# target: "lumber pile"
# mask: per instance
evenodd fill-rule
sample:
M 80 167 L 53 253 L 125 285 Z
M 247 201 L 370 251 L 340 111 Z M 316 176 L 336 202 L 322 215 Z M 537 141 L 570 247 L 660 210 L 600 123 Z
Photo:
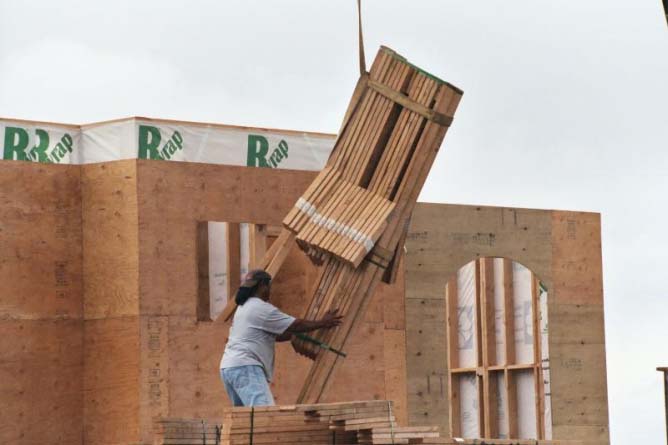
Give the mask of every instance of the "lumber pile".
M 476 444 L 499 445 L 578 445 L 578 442 L 493 439 L 466 439 L 441 437 L 437 426 L 398 426 L 395 420 L 392 401 L 383 400 L 339 403 L 226 408 L 223 414 L 222 427 L 206 420 L 186 419 L 162 419 L 158 421 L 154 443 L 162 445 L 363 445 L 405 445 L 412 444 L 435 445 Z
M 397 426 L 392 412 L 393 406 L 391 401 L 383 400 L 370 401 L 280 406 L 227 408 L 224 413 L 221 445 L 250 445 L 254 444 L 299 445 L 353 445 L 360 444 L 371 445 L 414 444 L 437 445 L 472 444 L 505 445 L 566 445 L 566 442 L 541 441 L 532 440 L 474 439 L 467 440 L 440 437 L 438 427 L 430 426 Z M 567 443 L 575 445 L 576 441 Z
M 319 319 L 330 309 L 337 309 L 344 318 L 343 324 L 337 328 L 312 333 L 316 339 L 342 351 L 351 332 L 362 317 L 379 281 L 392 282 L 412 211 L 461 98 L 461 90 L 418 68 L 390 49 L 381 47 L 368 73 L 360 78 L 350 103 L 340 132 L 327 164 L 284 219 L 282 232 L 257 266 L 275 276 L 295 240 L 315 264 L 321 265 L 312 299 L 303 318 Z M 322 352 L 317 345 L 296 339 L 292 343 L 298 352 L 315 359 L 296 403 L 317 403 L 326 391 L 331 374 L 341 359 L 334 354 Z M 228 321 L 236 307 L 231 300 L 221 316 Z
M 400 218 L 389 219 L 395 210 L 399 213 L 410 202 L 413 189 L 421 189 L 420 173 L 431 166 L 430 152 L 438 150 L 461 93 L 458 89 L 412 65 L 392 50 L 382 46 L 367 76 L 361 80 L 365 87 L 358 98 L 354 97 L 350 113 L 338 137 L 328 163 L 283 221 L 285 227 L 295 234 L 299 244 L 318 264 L 332 256 L 355 267 L 369 254 L 383 232 Z
M 416 67 L 390 49 L 381 47 L 367 77 L 361 79 L 328 163 L 282 222 L 287 232 L 282 239 L 294 238 L 316 264 L 322 264 L 313 297 L 304 318 L 317 319 L 330 309 L 337 308 L 344 317 L 344 323 L 338 328 L 314 333 L 317 339 L 343 351 L 351 331 L 362 318 L 370 298 L 380 280 L 391 276 L 396 257 L 401 249 L 413 208 L 463 93 L 451 85 Z M 295 349 L 316 357 L 297 402 L 302 403 L 318 403 L 327 389 L 331 374 L 341 359 L 333 354 L 320 353 L 316 345 L 294 340 Z
M 400 427 L 396 425 L 392 410 L 392 402 L 382 400 L 340 403 L 241 408 L 228 408 L 224 414 L 221 445 L 242 445 L 275 443 L 283 445 L 374 444 L 390 444 L 429 443 L 421 441 L 439 437 L 437 427 Z
M 163 418 L 157 421 L 155 425 L 155 445 L 216 445 L 220 444 L 221 438 L 221 425 L 202 419 Z

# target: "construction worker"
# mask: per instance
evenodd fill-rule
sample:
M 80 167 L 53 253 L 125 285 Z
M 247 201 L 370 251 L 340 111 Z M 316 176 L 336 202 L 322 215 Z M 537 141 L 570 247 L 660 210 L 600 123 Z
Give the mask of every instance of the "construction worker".
M 274 347 L 276 341 L 290 341 L 294 334 L 307 332 L 319 329 L 329 329 L 341 324 L 343 318 L 337 314 L 338 310 L 330 310 L 319 320 L 304 320 L 285 314 L 269 302 L 271 290 L 271 274 L 259 269 L 247 273 L 235 297 L 237 307 L 230 330 L 228 341 L 220 363 L 220 374 L 227 393 L 234 406 L 251 406 L 274 405 L 274 400 L 269 385 L 272 379 L 274 364 Z M 296 349 L 300 354 L 305 353 Z

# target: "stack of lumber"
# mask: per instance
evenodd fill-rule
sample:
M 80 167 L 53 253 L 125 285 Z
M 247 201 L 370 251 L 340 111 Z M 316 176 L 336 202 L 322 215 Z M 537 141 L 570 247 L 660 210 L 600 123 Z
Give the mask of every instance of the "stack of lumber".
M 230 408 L 225 411 L 224 417 L 221 444 L 226 445 L 242 445 L 274 443 L 284 445 L 321 445 L 337 444 L 342 445 L 365 444 L 398 444 L 419 443 L 423 440 L 438 437 L 437 427 L 400 427 L 396 425 L 392 410 L 392 402 L 384 400 L 340 403 L 243 408 Z
M 343 351 L 351 331 L 362 318 L 376 285 L 399 262 L 394 260 L 401 249 L 413 208 L 463 93 L 453 86 L 414 66 L 390 49 L 382 46 L 366 78 L 362 78 L 349 107 L 347 116 L 327 165 L 284 219 L 285 240 L 295 237 L 299 244 L 316 263 L 322 263 L 313 296 L 304 318 L 318 319 L 331 309 L 339 309 L 345 322 L 337 328 L 314 333 L 315 338 Z M 295 339 L 295 348 L 316 357 L 298 399 L 297 403 L 314 403 L 320 401 L 327 388 L 331 374 L 341 359 L 333 354 L 321 353 L 315 345 Z
M 434 426 L 418 426 L 416 427 L 380 427 L 358 432 L 358 443 L 363 444 L 396 444 L 423 443 L 424 439 L 439 438 L 439 434 L 438 427 Z
M 571 442 L 524 440 L 443 438 L 439 436 L 438 426 L 398 426 L 395 421 L 392 402 L 385 400 L 352 402 L 298 405 L 226 408 L 223 415 L 222 427 L 204 420 L 174 419 L 163 419 L 157 422 L 156 444 L 167 445 L 326 445 L 390 445 L 394 444 L 453 445 L 457 444 L 518 445 L 575 445 L 579 442 Z
M 353 95 L 336 142 L 326 166 L 284 219 L 282 232 L 257 266 L 275 276 L 295 240 L 316 264 L 321 264 L 312 299 L 303 318 L 320 319 L 329 309 L 338 309 L 345 320 L 339 327 L 312 333 L 316 339 L 342 351 L 353 329 L 361 319 L 378 283 L 382 280 L 390 283 L 396 275 L 398 256 L 402 249 L 412 211 L 463 93 L 459 89 L 418 68 L 390 49 L 381 47 L 368 74 L 361 77 Z M 317 345 L 297 339 L 293 341 L 294 348 L 307 356 L 315 359 L 296 403 L 318 403 L 327 389 L 331 374 L 341 360 L 340 356 L 322 352 Z M 231 300 L 223 312 L 223 319 L 228 320 L 234 312 L 235 306 Z
M 155 444 L 166 445 L 219 445 L 221 440 L 221 425 L 202 419 L 163 418 L 156 422 L 155 435 Z
M 426 152 L 438 149 L 444 135 L 428 131 L 427 125 L 439 127 L 443 130 L 449 126 L 460 91 L 450 85 L 419 69 L 391 50 L 383 47 L 379 52 L 364 83 L 366 87 L 353 102 L 350 114 L 338 138 L 328 163 L 283 221 L 285 227 L 294 232 L 299 243 L 318 263 L 331 256 L 357 267 L 388 227 L 390 215 L 410 201 L 410 189 L 416 185 L 420 188 L 419 173 L 426 167 L 428 172 L 432 160 Z
M 371 191 L 343 179 L 340 171 L 334 168 L 326 167 L 307 190 L 284 220 L 284 225 L 297 234 L 297 242 L 318 265 L 330 254 L 356 267 L 371 250 L 380 235 L 387 225 L 387 219 L 396 206 L 393 202 Z

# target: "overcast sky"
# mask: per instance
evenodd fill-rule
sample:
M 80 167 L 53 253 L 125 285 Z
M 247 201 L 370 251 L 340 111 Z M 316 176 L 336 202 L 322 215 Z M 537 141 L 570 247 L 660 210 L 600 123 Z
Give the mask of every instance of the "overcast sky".
M 662 384 L 655 366 L 668 366 L 668 291 L 665 283 L 668 278 L 668 31 L 659 0 L 513 0 L 509 1 L 433 0 L 364 0 L 366 46 L 369 63 L 380 44 L 385 44 L 466 91 L 457 116 L 420 198 L 424 201 L 594 211 L 602 213 L 608 379 L 612 442 L 616 445 L 641 443 L 655 445 L 665 444 Z M 82 123 L 133 115 L 328 132 L 337 131 L 358 74 L 354 0 L 190 0 L 39 1 L 0 0 L 0 116 L 74 123 Z

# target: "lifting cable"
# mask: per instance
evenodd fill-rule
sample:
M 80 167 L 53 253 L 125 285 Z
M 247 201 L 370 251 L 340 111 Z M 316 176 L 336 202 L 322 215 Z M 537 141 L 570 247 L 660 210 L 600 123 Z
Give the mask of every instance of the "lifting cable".
M 366 73 L 366 67 L 365 58 L 363 37 L 362 26 L 362 19 L 361 0 L 357 0 L 358 18 L 358 36 L 359 58 L 359 62 L 360 76 L 364 76 Z

